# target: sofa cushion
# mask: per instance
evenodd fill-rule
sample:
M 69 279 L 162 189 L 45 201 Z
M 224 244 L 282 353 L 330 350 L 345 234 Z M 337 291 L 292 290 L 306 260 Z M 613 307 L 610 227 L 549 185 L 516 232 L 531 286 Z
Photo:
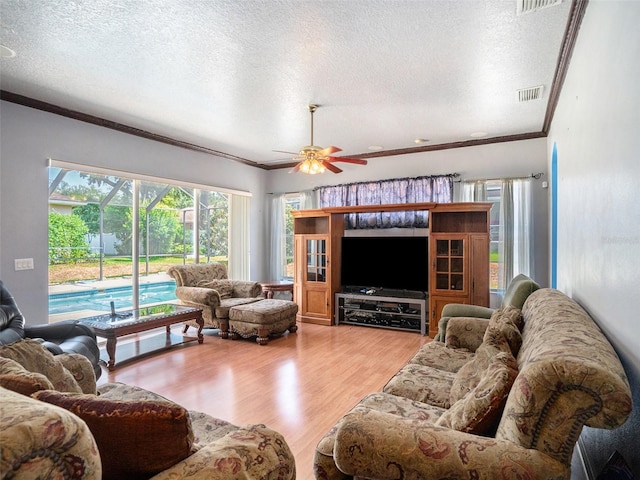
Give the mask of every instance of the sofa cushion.
M 38 341 L 30 339 L 25 339 L 6 345 L 0 346 L 0 357 L 12 359 L 24 367 L 28 371 L 44 375 L 51 383 L 54 389 L 60 391 L 82 393 L 82 389 L 71 373 L 65 368 L 61 362 Z
M 503 352 L 511 354 L 510 346 L 502 332 L 494 326 L 487 329 L 483 343 L 478 348 L 473 358 L 461 367 L 455 374 L 450 391 L 450 399 L 451 405 L 464 397 L 477 386 L 493 358 L 499 353 Z
M 522 344 L 522 336 L 521 331 L 524 324 L 521 309 L 508 306 L 497 310 L 491 316 L 487 329 L 492 328 L 498 329 L 502 333 L 509 344 L 512 354 L 517 357 L 520 348 Z
M 101 455 L 104 479 L 141 479 L 150 477 L 168 468 L 189 456 L 193 450 L 193 435 L 189 415 L 186 409 L 170 401 L 134 401 L 105 399 L 95 395 L 64 393 L 48 390 L 34 393 L 33 398 L 65 408 L 84 420 L 94 436 Z
M 233 297 L 222 300 L 220 305 L 215 308 L 215 314 L 217 318 L 222 319 L 228 319 L 231 308 L 238 305 L 242 305 L 257 302 L 263 299 L 260 297 Z
M 216 280 L 202 280 L 196 283 L 196 287 L 209 288 L 217 291 L 221 299 L 226 299 L 232 297 L 233 289 L 233 285 L 230 280 L 222 279 Z
M 406 364 L 390 380 L 383 388 L 383 392 L 417 401 L 441 408 L 450 408 L 450 391 L 455 374 L 429 367 L 417 364 Z
M 464 349 L 448 348 L 443 342 L 432 341 L 422 346 L 418 350 L 408 362 L 427 366 L 441 370 L 452 372 L 456 372 L 470 360 L 474 357 L 474 353 Z
M 496 429 L 509 392 L 518 373 L 516 360 L 509 352 L 499 352 L 490 359 L 477 384 L 467 395 L 457 401 L 436 420 L 436 425 L 474 434 L 492 434 Z
M 17 362 L 8 358 L 0 357 L 0 386 L 18 393 L 28 396 L 37 391 L 50 389 L 54 388 L 50 381 L 42 374 L 28 371 Z

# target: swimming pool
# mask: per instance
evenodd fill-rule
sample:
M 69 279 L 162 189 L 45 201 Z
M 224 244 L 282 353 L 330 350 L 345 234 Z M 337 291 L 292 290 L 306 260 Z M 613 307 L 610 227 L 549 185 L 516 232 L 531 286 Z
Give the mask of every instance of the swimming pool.
M 125 286 L 97 289 L 49 294 L 49 315 L 72 312 L 80 310 L 101 310 L 106 312 L 110 311 L 110 301 L 114 302 L 116 310 L 120 310 L 132 307 L 132 286 Z M 162 282 L 140 284 L 139 288 L 140 296 L 140 306 L 176 300 L 175 291 L 176 285 L 174 280 Z

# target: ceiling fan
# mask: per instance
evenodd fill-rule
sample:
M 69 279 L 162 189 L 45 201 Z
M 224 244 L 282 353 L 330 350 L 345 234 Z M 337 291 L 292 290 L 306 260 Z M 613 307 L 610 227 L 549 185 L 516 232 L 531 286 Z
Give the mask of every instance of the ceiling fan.
M 307 174 L 314 174 L 323 173 L 326 169 L 336 174 L 343 171 L 333 164 L 336 162 L 341 162 L 362 165 L 367 165 L 367 160 L 355 158 L 331 156 L 333 154 L 341 151 L 339 147 L 332 146 L 324 148 L 314 145 L 313 140 L 313 116 L 319 105 L 311 104 L 308 107 L 311 117 L 311 139 L 310 144 L 301 148 L 297 156 L 294 160 L 299 161 L 290 172 L 295 172 L 300 171 Z M 286 154 L 291 152 L 282 152 Z

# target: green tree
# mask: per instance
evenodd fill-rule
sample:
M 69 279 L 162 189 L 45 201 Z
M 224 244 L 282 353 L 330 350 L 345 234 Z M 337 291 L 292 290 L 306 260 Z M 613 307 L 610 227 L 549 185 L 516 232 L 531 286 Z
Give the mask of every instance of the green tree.
M 52 211 L 49 215 L 49 261 L 52 263 L 60 263 L 83 260 L 87 258 L 89 254 L 89 244 L 86 237 L 88 230 L 87 226 L 79 216 L 73 215 L 63 215 Z

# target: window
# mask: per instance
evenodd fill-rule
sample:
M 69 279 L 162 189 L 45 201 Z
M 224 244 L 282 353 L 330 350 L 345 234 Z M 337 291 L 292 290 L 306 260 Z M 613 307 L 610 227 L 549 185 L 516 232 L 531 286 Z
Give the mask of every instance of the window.
M 116 309 L 134 308 L 175 300 L 175 281 L 165 273 L 171 265 L 214 261 L 229 264 L 230 205 L 233 194 L 190 186 L 126 178 L 117 175 L 79 171 L 52 166 L 49 170 L 49 307 L 50 321 L 108 312 L 112 301 Z

